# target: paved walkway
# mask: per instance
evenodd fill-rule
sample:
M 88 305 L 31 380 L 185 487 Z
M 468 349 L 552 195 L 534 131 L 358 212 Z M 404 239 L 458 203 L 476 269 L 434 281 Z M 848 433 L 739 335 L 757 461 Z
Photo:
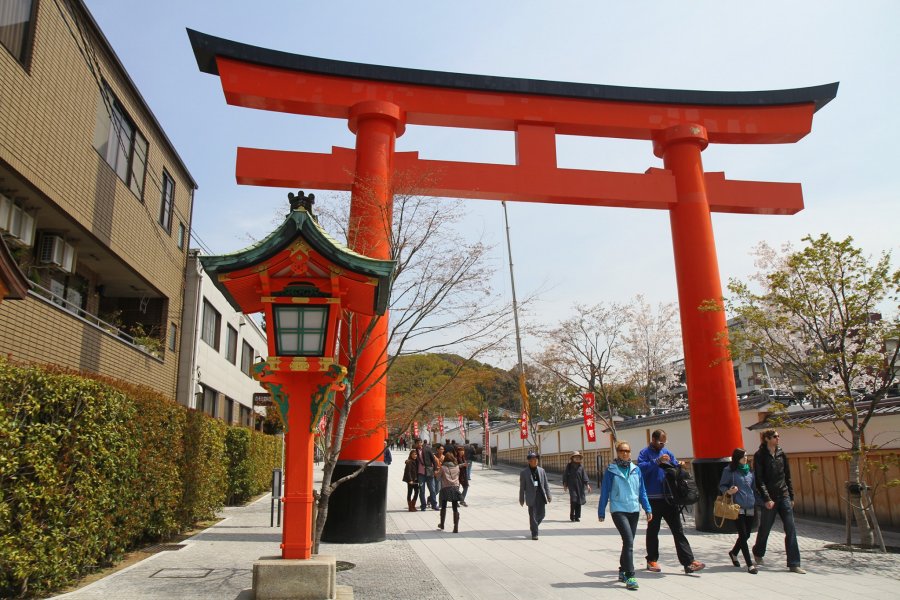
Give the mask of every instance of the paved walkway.
M 323 544 L 322 552 L 355 564 L 353 569 L 338 573 L 338 583 L 353 586 L 355 598 L 365 600 L 528 599 L 578 599 L 628 593 L 616 579 L 620 539 L 609 518 L 602 525 L 596 521 L 597 493 L 591 495 L 579 524 L 568 521 L 568 500 L 562 493 L 558 476 L 550 476 L 555 500 L 549 506 L 538 542 L 529 539 L 527 511 L 517 505 L 517 470 L 503 467 L 489 471 L 475 466 L 468 508 L 463 509 L 459 534 L 437 531 L 437 512 L 406 512 L 401 463 L 391 466 L 386 542 L 373 544 L 341 545 Z M 772 533 L 766 564 L 755 577 L 731 566 L 726 555 L 734 539 L 731 534 L 702 534 L 688 530 L 695 555 L 709 566 L 699 575 L 684 575 L 677 562 L 672 541 L 664 525 L 661 533 L 662 573 L 637 572 L 641 589 L 634 594 L 689 600 L 720 598 L 756 600 L 771 595 L 844 600 L 863 595 L 894 598 L 900 585 L 900 555 L 877 555 L 824 549 L 826 544 L 842 542 L 842 526 L 797 520 L 806 576 L 786 571 L 779 527 Z M 223 521 L 186 541 L 183 549 L 160 553 L 75 592 L 57 597 L 74 600 L 113 599 L 251 599 L 251 568 L 257 557 L 277 555 L 281 530 L 269 527 L 269 498 L 264 498 L 248 506 L 223 509 Z M 636 565 L 642 565 L 644 521 L 640 523 L 635 555 Z M 888 544 L 900 547 L 900 534 L 888 535 Z

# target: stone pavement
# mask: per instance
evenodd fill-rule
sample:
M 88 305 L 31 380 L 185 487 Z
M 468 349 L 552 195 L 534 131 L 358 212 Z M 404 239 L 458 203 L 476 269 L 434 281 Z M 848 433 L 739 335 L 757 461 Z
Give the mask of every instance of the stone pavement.
M 492 599 L 551 599 L 596 597 L 628 593 L 616 579 L 620 539 L 609 518 L 602 525 L 596 521 L 597 492 L 591 494 L 579 524 L 568 521 L 568 502 L 559 484 L 559 476 L 550 475 L 555 499 L 549 506 L 538 542 L 529 539 L 527 511 L 517 503 L 518 469 L 503 467 L 487 471 L 475 465 L 468 507 L 461 510 L 460 534 L 437 531 L 437 512 L 406 512 L 400 451 L 390 471 L 386 541 L 377 544 L 323 545 L 321 551 L 356 565 L 352 569 L 338 573 L 338 584 L 353 586 L 355 599 L 401 600 Z M 770 539 L 766 563 L 755 577 L 731 566 L 726 554 L 735 538 L 732 534 L 700 534 L 687 527 L 695 555 L 709 566 L 698 575 L 684 575 L 676 559 L 671 537 L 664 524 L 660 537 L 662 573 L 638 572 L 639 594 L 687 600 L 719 598 L 758 600 L 768 594 L 790 595 L 796 598 L 846 599 L 866 595 L 888 598 L 897 597 L 900 584 L 900 555 L 879 555 L 828 550 L 825 544 L 842 542 L 843 526 L 797 519 L 805 576 L 786 571 L 778 523 Z M 257 557 L 277 555 L 281 529 L 269 527 L 269 501 L 268 496 L 245 507 L 232 507 L 222 510 L 223 521 L 184 542 L 184 549 L 160 553 L 72 593 L 57 597 L 71 600 L 113 599 L 251 599 L 251 568 Z M 643 566 L 643 531 L 646 523 L 640 522 L 634 562 Z M 900 546 L 900 534 L 886 534 L 888 545 Z

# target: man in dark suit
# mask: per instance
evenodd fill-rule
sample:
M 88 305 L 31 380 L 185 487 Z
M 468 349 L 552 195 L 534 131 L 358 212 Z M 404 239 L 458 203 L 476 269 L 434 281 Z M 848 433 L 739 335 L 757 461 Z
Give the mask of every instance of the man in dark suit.
M 538 528 L 544 517 L 546 504 L 551 502 L 551 495 L 545 470 L 538 465 L 539 455 L 532 451 L 527 454 L 528 466 L 520 472 L 520 482 L 519 499 L 520 505 L 528 505 L 531 535 L 533 540 L 538 540 Z

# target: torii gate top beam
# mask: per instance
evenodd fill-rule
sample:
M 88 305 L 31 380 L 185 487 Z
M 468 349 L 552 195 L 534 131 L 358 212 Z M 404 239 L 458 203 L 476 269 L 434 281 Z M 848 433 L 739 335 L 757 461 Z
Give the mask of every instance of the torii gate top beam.
M 349 118 L 351 106 L 366 99 L 393 102 L 404 108 L 404 121 L 409 124 L 515 131 L 521 123 L 551 126 L 560 134 L 649 140 L 667 128 L 687 122 L 704 125 L 710 143 L 789 143 L 799 140 L 811 130 L 812 114 L 836 96 L 838 83 L 786 90 L 737 92 L 652 89 L 498 77 L 430 71 L 345 62 L 299 55 L 248 45 L 188 30 L 200 70 L 221 77 L 227 101 L 233 105 L 335 118 Z

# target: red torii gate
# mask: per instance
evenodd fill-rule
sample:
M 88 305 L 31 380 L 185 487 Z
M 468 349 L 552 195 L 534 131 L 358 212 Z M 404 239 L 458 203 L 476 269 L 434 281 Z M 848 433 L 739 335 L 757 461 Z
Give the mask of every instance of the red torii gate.
M 797 142 L 811 130 L 813 114 L 835 97 L 838 84 L 787 90 L 748 92 L 723 92 L 647 89 L 481 76 L 406 69 L 320 59 L 246 45 L 187 30 L 201 71 L 219 75 L 227 103 L 252 108 L 344 119 L 356 136 L 356 149 L 334 148 L 330 154 L 238 148 L 236 177 L 240 184 L 351 191 L 351 219 L 360 225 L 350 247 L 380 260 L 390 256 L 382 218 L 391 211 L 391 176 L 399 171 L 424 177 L 423 195 L 619 207 L 666 209 L 670 214 L 691 416 L 695 473 L 702 488 L 715 489 L 722 459 L 743 443 L 732 366 L 715 337 L 727 332 L 724 311 L 699 311 L 701 303 L 722 297 L 710 212 L 792 215 L 803 208 L 801 184 L 726 180 L 723 173 L 704 173 L 700 153 L 710 143 L 749 144 Z M 516 137 L 516 165 L 423 160 L 415 152 L 394 153 L 395 140 L 408 124 L 513 131 Z M 559 134 L 649 140 L 666 167 L 638 174 L 557 168 L 555 136 Z M 384 388 L 382 384 L 355 408 L 350 430 L 369 431 L 384 420 Z M 365 460 L 380 453 L 384 435 L 347 440 L 342 460 Z M 697 520 L 699 528 L 712 528 L 711 497 L 698 505 Z M 386 348 L 369 347 L 366 365 L 376 365 Z M 344 493 L 366 503 L 361 493 L 347 489 Z

